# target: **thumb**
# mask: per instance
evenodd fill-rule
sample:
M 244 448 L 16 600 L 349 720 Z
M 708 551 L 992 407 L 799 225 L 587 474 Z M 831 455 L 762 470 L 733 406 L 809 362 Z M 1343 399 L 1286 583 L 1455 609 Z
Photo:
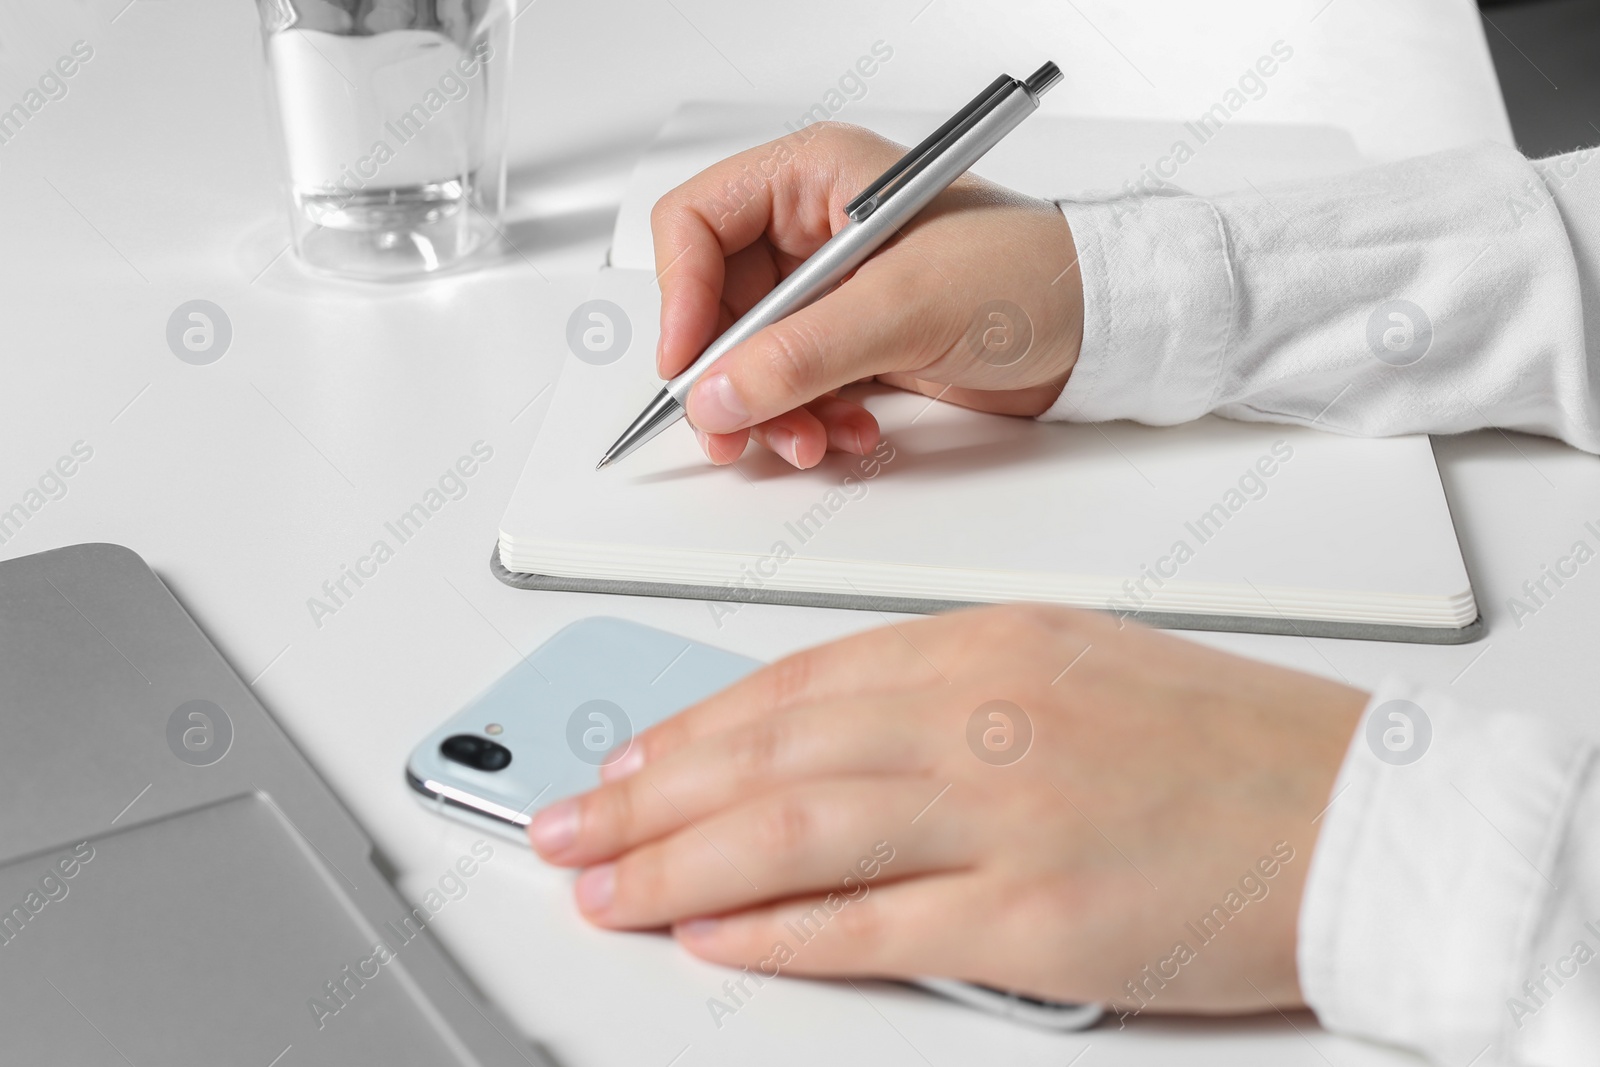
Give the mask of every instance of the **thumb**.
M 939 355 L 928 351 L 936 334 L 926 309 L 915 307 L 912 299 L 894 298 L 880 281 L 858 274 L 813 304 L 768 327 L 723 356 L 689 393 L 686 415 L 696 428 L 711 433 L 729 433 L 762 423 L 853 382 L 879 374 L 913 370 Z

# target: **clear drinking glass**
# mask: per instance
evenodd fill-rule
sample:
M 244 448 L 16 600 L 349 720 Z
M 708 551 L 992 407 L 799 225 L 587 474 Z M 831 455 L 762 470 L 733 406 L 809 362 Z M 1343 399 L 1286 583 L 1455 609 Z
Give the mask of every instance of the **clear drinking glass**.
M 257 0 L 269 73 L 282 134 L 292 201 L 291 222 L 296 253 L 312 268 L 354 277 L 397 278 L 447 270 L 495 242 L 504 206 L 507 87 L 510 72 L 512 0 Z

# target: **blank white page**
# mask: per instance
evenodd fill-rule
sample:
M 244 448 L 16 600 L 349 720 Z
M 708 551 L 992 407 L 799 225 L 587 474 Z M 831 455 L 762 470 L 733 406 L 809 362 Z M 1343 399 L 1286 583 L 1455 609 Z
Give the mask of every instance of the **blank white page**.
M 718 585 L 743 582 L 779 588 L 976 600 L 1047 600 L 1099 607 L 1460 627 L 1477 614 L 1427 437 L 1359 440 L 1295 427 L 1205 419 L 1180 427 L 1062 424 L 983 414 L 884 387 L 863 387 L 859 393 L 883 425 L 886 443 L 873 463 L 839 453 L 803 472 L 752 444 L 738 463 L 718 469 L 704 459 L 687 424 L 676 425 L 612 468 L 593 470 L 596 460 L 659 389 L 653 366 L 659 300 L 650 272 L 611 270 L 600 275 L 593 294 L 621 304 L 632 320 L 633 338 L 625 357 L 605 367 L 569 360 L 502 526 L 501 557 L 510 570 L 563 576 Z

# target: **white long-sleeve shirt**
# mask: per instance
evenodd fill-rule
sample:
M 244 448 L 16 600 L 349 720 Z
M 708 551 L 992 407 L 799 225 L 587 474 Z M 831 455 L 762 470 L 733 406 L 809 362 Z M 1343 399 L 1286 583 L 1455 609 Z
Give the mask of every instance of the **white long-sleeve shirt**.
M 1085 306 L 1083 351 L 1062 395 L 1044 418 L 1178 423 L 1211 412 L 1238 419 L 1297 423 L 1349 434 L 1449 433 L 1494 425 L 1554 436 L 1591 453 L 1600 448 L 1600 240 L 1600 149 L 1531 162 L 1506 147 L 1482 145 L 1327 179 L 1209 198 L 1177 194 L 1062 205 L 1078 251 Z M 1353 738 L 1322 823 L 1301 908 L 1297 965 L 1307 1002 L 1330 1029 L 1413 1048 L 1442 1064 L 1567 1066 L 1600 1064 L 1600 753 L 1595 742 L 1515 709 L 1474 709 L 1445 694 L 1391 681 L 1378 689 L 1367 709 L 1381 739 L 1401 699 L 1423 709 L 1432 735 L 1422 758 L 1403 764 L 1381 759 L 1365 728 Z

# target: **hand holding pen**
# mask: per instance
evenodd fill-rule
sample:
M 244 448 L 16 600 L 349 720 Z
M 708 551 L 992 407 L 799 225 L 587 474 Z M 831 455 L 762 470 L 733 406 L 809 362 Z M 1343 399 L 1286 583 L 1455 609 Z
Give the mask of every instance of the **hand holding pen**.
M 1057 397 L 1076 359 L 1082 331 L 1082 299 L 1071 232 L 1057 207 L 963 173 L 887 235 L 887 241 L 831 291 L 764 326 L 714 360 L 686 392 L 688 417 L 713 462 L 732 462 L 753 438 L 798 467 L 814 466 L 828 449 L 867 455 L 878 443 L 878 424 L 867 410 L 834 394 L 844 385 L 869 378 L 982 410 L 1021 415 L 1039 414 Z M 671 380 L 683 374 L 746 313 L 817 257 L 818 251 L 851 223 L 848 206 L 903 157 L 904 150 L 860 128 L 831 123 L 814 126 L 714 165 L 661 199 L 652 218 L 662 299 L 658 373 Z M 726 187 L 736 179 L 747 194 L 732 212 Z

